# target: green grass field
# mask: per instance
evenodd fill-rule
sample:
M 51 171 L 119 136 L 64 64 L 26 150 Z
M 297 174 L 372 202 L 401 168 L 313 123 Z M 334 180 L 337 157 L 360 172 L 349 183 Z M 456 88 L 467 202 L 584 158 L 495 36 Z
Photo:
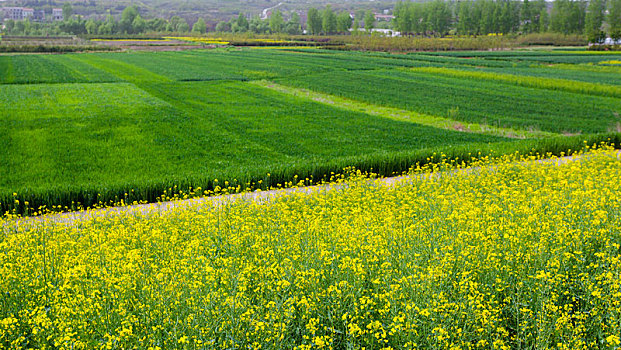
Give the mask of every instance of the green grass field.
M 232 50 L 171 52 L 101 53 L 88 54 L 0 56 L 0 148 L 0 211 L 25 211 L 26 201 L 29 207 L 90 205 L 112 201 L 155 201 L 163 194 L 199 187 L 210 191 L 226 181 L 238 188 L 266 187 L 312 176 L 316 180 L 351 165 L 386 175 L 402 172 L 417 162 L 431 162 L 433 153 L 463 158 L 479 152 L 509 153 L 515 150 L 556 153 L 581 147 L 585 138 L 592 142 L 618 139 L 621 127 L 618 66 L 605 64 L 619 57 L 603 53 L 522 51 L 496 53 L 394 54 L 310 50 Z M 429 117 L 452 121 L 440 127 L 374 112 L 381 106 Z M 343 98 L 358 104 L 356 111 L 327 99 L 312 97 L 301 89 Z M 464 131 L 463 122 L 495 128 L 484 133 Z M 272 87 L 271 82 L 296 89 L 294 93 L 285 93 Z M 513 134 L 530 138 L 525 140 L 509 137 Z M 543 132 L 551 138 L 536 139 Z

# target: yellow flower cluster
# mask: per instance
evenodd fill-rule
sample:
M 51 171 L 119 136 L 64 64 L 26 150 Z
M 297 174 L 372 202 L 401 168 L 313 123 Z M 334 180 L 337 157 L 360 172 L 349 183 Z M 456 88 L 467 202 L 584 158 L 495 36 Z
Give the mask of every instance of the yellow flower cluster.
M 603 61 L 599 62 L 599 64 L 604 65 L 621 65 L 621 60 L 609 60 L 607 61 Z
M 230 43 L 229 42 L 219 38 L 214 38 L 192 37 L 164 37 L 164 39 L 175 40 L 191 42 L 207 44 L 218 45 L 227 45 Z
M 465 170 L 444 171 L 437 176 L 417 174 L 391 185 L 362 176 L 313 192 L 286 192 L 265 201 L 236 200 L 148 213 L 138 210 L 120 213 L 113 210 L 72 222 L 60 222 L 53 217 L 0 221 L 0 348 L 119 349 L 228 348 L 279 349 L 400 349 L 619 348 L 621 329 L 621 161 L 612 149 L 599 149 L 568 162 L 508 158 Z

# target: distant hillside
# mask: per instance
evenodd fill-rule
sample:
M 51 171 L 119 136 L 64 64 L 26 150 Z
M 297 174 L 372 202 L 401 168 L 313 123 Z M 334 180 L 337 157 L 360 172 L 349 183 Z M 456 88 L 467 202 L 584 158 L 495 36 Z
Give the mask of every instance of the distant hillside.
M 151 18 L 156 17 L 169 18 L 175 15 L 183 17 L 191 21 L 196 18 L 201 17 L 208 21 L 214 21 L 227 20 L 233 16 L 242 13 L 252 16 L 261 14 L 265 9 L 277 6 L 283 12 L 294 10 L 305 10 L 311 7 L 321 8 L 329 4 L 336 10 L 349 10 L 370 9 L 378 11 L 393 8 L 397 0 L 372 1 L 352 0 L 335 1 L 317 0 L 192 0 L 185 1 L 169 0 L 144 0 L 140 1 L 122 0 L 87 0 L 83 1 L 69 1 L 72 5 L 75 14 L 98 19 L 102 19 L 109 14 L 116 16 L 120 15 L 124 8 L 131 5 L 137 6 L 143 18 Z M 51 8 L 60 7 L 66 1 L 56 0 L 45 1 L 41 0 L 0 0 L 3 6 L 20 6 L 43 9 L 51 13 Z

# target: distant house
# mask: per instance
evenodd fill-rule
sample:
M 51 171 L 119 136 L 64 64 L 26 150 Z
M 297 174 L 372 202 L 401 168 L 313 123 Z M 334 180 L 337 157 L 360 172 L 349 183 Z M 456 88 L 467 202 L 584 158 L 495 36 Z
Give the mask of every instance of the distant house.
M 389 37 L 400 37 L 401 33 L 398 31 L 394 31 L 390 29 L 375 28 L 370 30 L 370 31 L 375 33 L 379 33 L 384 36 Z M 363 28 L 359 28 L 358 31 L 361 32 L 367 32 L 367 29 Z M 355 31 L 352 29 L 350 29 L 351 32 Z
M 22 11 L 22 19 L 29 19 L 34 17 L 34 9 L 30 8 L 23 8 Z
M 375 14 L 375 19 L 378 21 L 392 21 L 395 17 L 394 15 L 382 14 Z
M 2 13 L 4 20 L 12 20 L 19 21 L 29 19 L 35 20 L 39 20 L 38 16 L 40 16 L 40 21 L 45 18 L 44 13 L 41 9 L 36 11 L 32 8 L 14 7 L 2 7 Z
M 64 19 L 63 14 L 62 8 L 54 8 L 52 11 L 52 20 L 55 21 L 61 21 Z
M 23 15 L 23 8 L 21 7 L 6 7 L 4 8 L 3 9 L 3 16 L 5 20 L 21 20 L 24 18 Z

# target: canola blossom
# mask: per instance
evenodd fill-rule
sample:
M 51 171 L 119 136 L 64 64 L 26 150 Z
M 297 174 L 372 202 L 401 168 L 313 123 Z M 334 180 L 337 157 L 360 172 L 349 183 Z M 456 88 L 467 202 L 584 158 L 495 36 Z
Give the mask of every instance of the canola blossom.
M 277 349 L 402 349 L 619 348 L 621 329 L 621 181 L 621 162 L 618 153 L 606 148 L 587 152 L 570 161 L 540 161 L 513 156 L 492 162 L 485 159 L 472 168 L 457 170 L 456 162 L 445 164 L 440 175 L 424 175 L 421 168 L 400 182 L 389 184 L 357 175 L 337 186 L 327 186 L 315 191 L 282 193 L 264 201 L 239 199 L 157 212 L 111 210 L 66 223 L 52 216 L 24 220 L 2 219 L 0 241 L 0 348 L 118 349 L 206 349 L 210 348 Z
M 599 64 L 604 65 L 621 65 L 621 61 L 619 60 L 607 60 L 609 61 L 605 61 L 599 62 Z
M 190 42 L 207 44 L 222 45 L 227 45 L 230 43 L 229 42 L 219 38 L 212 38 L 192 37 L 164 37 L 164 39 L 173 40 L 185 41 Z

